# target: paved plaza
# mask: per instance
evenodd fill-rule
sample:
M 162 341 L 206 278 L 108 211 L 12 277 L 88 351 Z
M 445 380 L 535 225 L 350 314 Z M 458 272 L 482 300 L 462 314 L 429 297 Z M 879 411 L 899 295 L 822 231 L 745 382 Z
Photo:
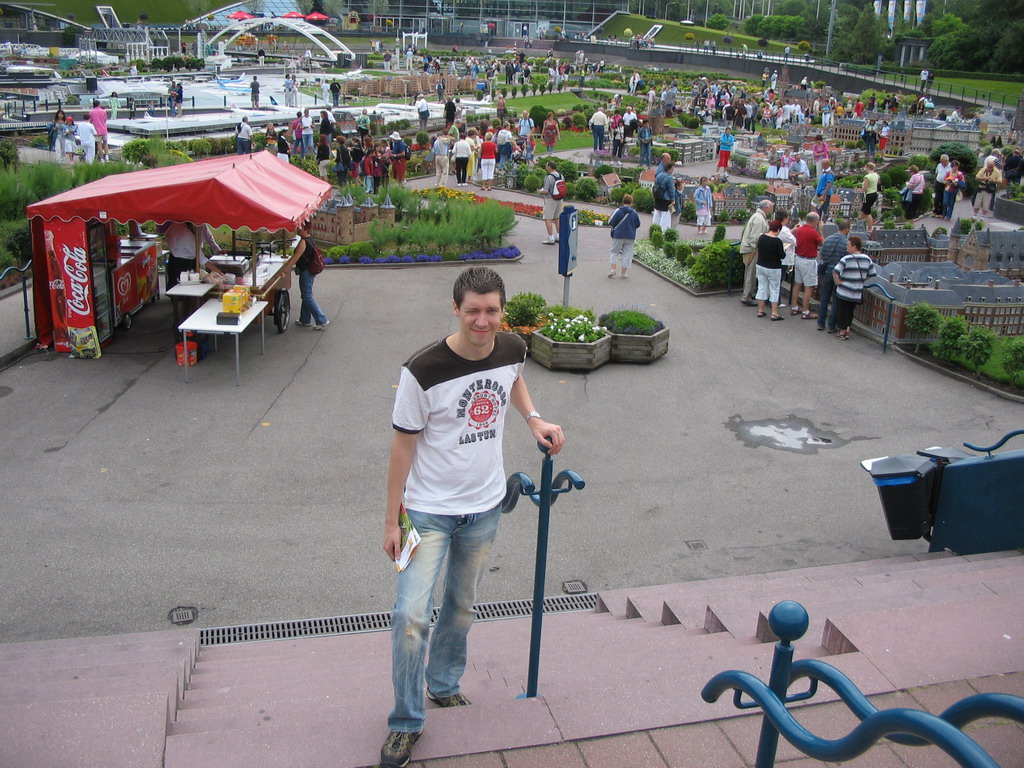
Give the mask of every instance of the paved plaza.
M 192 371 L 187 385 L 174 361 L 170 304 L 163 299 L 139 314 L 130 332 L 119 332 L 100 360 L 76 360 L 50 352 L 34 352 L 0 369 L 1 468 L 6 526 L 0 549 L 0 642 L 167 629 L 167 613 L 177 606 L 197 606 L 199 627 L 388 610 L 393 598 L 393 567 L 381 551 L 385 471 L 391 436 L 390 416 L 399 367 L 413 350 L 455 329 L 449 300 L 458 265 L 432 265 L 408 268 L 330 268 L 316 280 L 316 296 L 332 322 L 324 333 L 294 326 L 281 336 L 269 324 L 265 356 L 253 331 L 242 338 L 241 387 L 236 387 L 230 341 Z M 607 278 L 608 229 L 581 228 L 579 269 L 571 280 L 570 303 L 600 312 L 633 305 L 649 310 L 672 330 L 669 354 L 649 367 L 613 363 L 589 374 L 550 371 L 528 361 L 525 375 L 540 413 L 565 428 L 569 442 L 554 466 L 579 471 L 588 486 L 563 498 L 553 510 L 547 593 L 556 594 L 566 580 L 581 579 L 592 590 L 629 587 L 873 558 L 926 550 L 926 542 L 890 541 L 874 487 L 859 463 L 863 458 L 963 442 L 988 443 L 1021 426 L 1022 406 L 955 382 L 859 336 L 844 344 L 796 317 L 770 324 L 726 295 L 697 298 L 638 266 L 627 280 Z M 516 599 L 531 595 L 536 513 L 526 501 L 504 522 L 479 599 Z M 510 295 L 529 290 L 560 302 L 564 281 L 556 273 L 556 248 L 543 245 L 543 222 L 520 217 L 510 241 L 524 251 L 522 262 L 498 265 Z M 805 452 L 747 446 L 737 425 L 777 432 L 802 425 L 833 435 L 833 443 Z M 506 470 L 540 476 L 540 457 L 524 425 L 512 418 L 506 442 Z M 21 299 L 18 293 L 0 300 L 3 353 L 22 344 Z

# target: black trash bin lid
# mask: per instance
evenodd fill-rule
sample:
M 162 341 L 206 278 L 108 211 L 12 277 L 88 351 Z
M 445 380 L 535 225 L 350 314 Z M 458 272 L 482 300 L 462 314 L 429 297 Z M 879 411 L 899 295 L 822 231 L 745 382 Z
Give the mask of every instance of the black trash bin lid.
M 894 456 L 862 461 L 862 466 L 871 474 L 876 486 L 901 485 L 913 483 L 919 477 L 923 477 L 935 469 L 933 462 L 920 456 L 909 454 L 902 454 Z

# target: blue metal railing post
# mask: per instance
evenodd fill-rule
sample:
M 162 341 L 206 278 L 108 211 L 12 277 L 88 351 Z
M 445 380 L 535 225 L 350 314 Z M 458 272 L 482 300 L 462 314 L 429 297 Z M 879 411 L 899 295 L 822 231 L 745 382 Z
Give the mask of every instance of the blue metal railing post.
M 790 680 L 794 649 L 791 643 L 803 636 L 807 629 L 809 622 L 807 611 L 800 604 L 793 601 L 783 601 L 773 608 L 769 621 L 771 630 L 780 638 L 775 647 L 769 681 L 769 689 L 782 701 L 786 701 Z M 774 768 L 779 732 L 769 718 L 763 718 L 755 764 L 755 768 Z
M 526 698 L 536 697 L 539 671 L 546 574 L 546 562 L 548 542 L 551 501 L 553 458 L 545 451 L 542 467 L 540 486 L 538 528 L 536 551 L 533 604 L 531 620 L 531 637 Z
M 553 477 L 553 459 L 545 445 L 538 443 L 538 447 L 544 455 L 540 488 L 536 488 L 528 475 L 518 472 L 509 477 L 505 496 L 501 505 L 502 513 L 509 513 L 514 509 L 520 495 L 529 496 L 539 510 L 534 589 L 531 620 L 531 639 L 526 692 L 516 698 L 532 698 L 537 696 L 544 604 L 544 596 L 546 576 L 546 562 L 549 532 L 550 510 L 558 495 L 585 487 L 585 481 L 573 470 L 563 470 Z

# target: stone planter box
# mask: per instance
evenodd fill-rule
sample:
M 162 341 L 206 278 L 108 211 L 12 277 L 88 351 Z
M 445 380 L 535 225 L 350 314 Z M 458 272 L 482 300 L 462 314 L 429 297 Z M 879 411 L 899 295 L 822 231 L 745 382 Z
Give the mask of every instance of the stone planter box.
M 1005 193 L 1001 193 L 996 196 L 994 211 L 995 216 L 1000 219 L 1019 225 L 1024 225 L 1024 203 L 1017 202 L 1006 198 Z
M 608 362 L 611 357 L 612 338 L 609 334 L 592 343 L 575 342 L 554 342 L 538 331 L 533 333 L 530 348 L 530 355 L 538 363 L 549 369 L 574 370 L 593 370 Z
M 611 361 L 618 362 L 649 363 L 667 353 L 669 340 L 669 328 L 665 328 L 651 335 L 639 335 L 610 333 L 611 341 Z

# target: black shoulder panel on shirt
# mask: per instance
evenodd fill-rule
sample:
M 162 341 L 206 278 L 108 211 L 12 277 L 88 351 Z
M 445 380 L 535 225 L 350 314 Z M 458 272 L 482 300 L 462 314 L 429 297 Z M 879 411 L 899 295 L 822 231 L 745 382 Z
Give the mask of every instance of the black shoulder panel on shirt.
M 520 364 L 526 360 L 526 343 L 516 335 L 509 333 L 497 333 L 494 349 L 488 357 L 478 361 L 468 360 L 454 353 L 443 339 L 428 345 L 412 355 L 404 365 L 414 377 L 424 391 L 442 383 L 465 376 L 475 375 L 485 371 L 507 366 Z

